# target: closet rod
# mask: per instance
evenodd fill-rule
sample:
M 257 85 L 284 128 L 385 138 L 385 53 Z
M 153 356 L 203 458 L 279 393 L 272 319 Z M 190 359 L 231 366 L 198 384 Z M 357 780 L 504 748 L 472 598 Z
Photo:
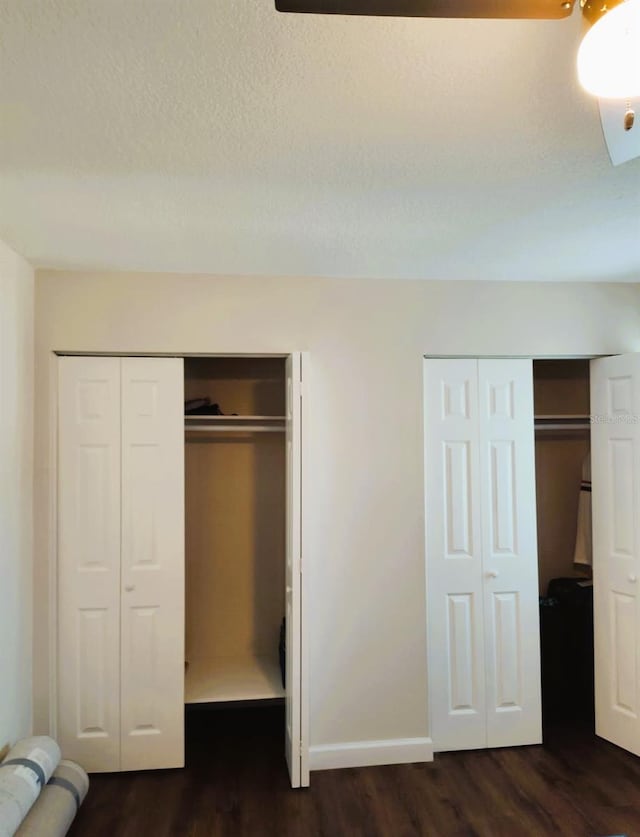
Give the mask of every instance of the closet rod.
M 186 426 L 184 431 L 189 433 L 196 432 L 247 432 L 245 431 L 256 432 L 285 433 L 285 427 L 267 427 L 256 425 L 214 425 L 212 426 Z
M 274 415 L 217 415 L 195 414 L 185 414 L 185 422 L 200 422 L 211 423 L 209 422 L 233 423 L 245 421 L 274 421 L 285 421 L 286 416 Z
M 586 430 L 590 430 L 591 424 L 590 422 L 584 422 L 580 423 L 535 423 L 533 428 L 537 431 L 542 431 L 546 430 L 553 431 L 567 431 Z

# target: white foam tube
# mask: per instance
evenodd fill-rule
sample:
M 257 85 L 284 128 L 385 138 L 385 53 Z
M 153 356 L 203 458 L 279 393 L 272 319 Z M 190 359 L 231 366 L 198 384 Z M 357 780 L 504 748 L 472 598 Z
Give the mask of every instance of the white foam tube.
M 89 785 L 89 779 L 85 771 L 74 762 L 62 760 L 58 767 L 17 831 L 15 837 L 64 837 L 70 828 L 79 807 L 85 799 Z
M 21 740 L 11 749 L 0 766 L 0 837 L 13 837 L 22 822 L 38 797 L 41 790 L 48 782 L 61 759 L 60 748 L 54 740 L 46 736 L 38 736 Z

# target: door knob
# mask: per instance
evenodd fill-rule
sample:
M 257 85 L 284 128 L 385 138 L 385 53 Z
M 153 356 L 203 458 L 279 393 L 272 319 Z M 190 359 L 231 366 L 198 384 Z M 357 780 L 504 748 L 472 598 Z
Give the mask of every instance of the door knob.
M 637 581 L 637 577 L 636 574 L 632 573 L 631 572 L 628 576 L 628 578 L 629 582 L 634 583 Z
M 489 578 L 493 579 L 498 578 L 499 574 L 496 570 L 491 570 L 486 572 L 486 577 Z
M 132 592 L 135 590 L 135 586 L 133 585 L 126 585 L 125 587 L 125 591 L 128 592 Z

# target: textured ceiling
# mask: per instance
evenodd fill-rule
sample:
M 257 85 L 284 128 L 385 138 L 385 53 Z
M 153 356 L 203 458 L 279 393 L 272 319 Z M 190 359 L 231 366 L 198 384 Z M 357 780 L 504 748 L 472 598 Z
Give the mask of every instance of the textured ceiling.
M 447 279 L 640 280 L 640 158 L 614 169 L 608 159 L 595 102 L 576 86 L 575 56 L 582 25 L 579 14 L 561 22 L 386 19 L 281 15 L 270 0 L 0 0 L 0 237 L 36 264 L 58 267 L 213 273 Z

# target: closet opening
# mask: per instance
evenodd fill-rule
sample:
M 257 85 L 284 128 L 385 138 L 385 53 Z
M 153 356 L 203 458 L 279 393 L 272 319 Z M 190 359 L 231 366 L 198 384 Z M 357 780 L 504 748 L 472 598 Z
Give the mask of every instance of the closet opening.
M 265 707 L 279 725 L 292 788 L 309 785 L 302 559 L 303 535 L 303 352 L 294 352 L 276 357 L 61 356 L 58 361 L 57 462 L 52 482 L 57 504 L 56 541 L 57 599 L 55 613 L 55 728 L 64 752 L 92 773 L 184 767 L 186 729 L 198 727 L 185 718 L 185 707 Z
M 186 587 L 185 686 L 187 753 L 197 752 L 191 733 L 201 738 L 203 726 L 238 725 L 238 718 L 247 717 L 246 730 L 257 726 L 250 718 L 265 717 L 285 728 L 285 692 L 286 440 L 286 358 L 270 357 L 185 357 L 185 513 Z M 202 710 L 221 710 L 213 714 Z
M 542 686 L 542 718 L 545 737 L 554 730 L 571 726 L 594 731 L 594 658 L 591 509 L 590 440 L 591 435 L 589 359 L 559 359 L 533 361 L 536 491 Z

